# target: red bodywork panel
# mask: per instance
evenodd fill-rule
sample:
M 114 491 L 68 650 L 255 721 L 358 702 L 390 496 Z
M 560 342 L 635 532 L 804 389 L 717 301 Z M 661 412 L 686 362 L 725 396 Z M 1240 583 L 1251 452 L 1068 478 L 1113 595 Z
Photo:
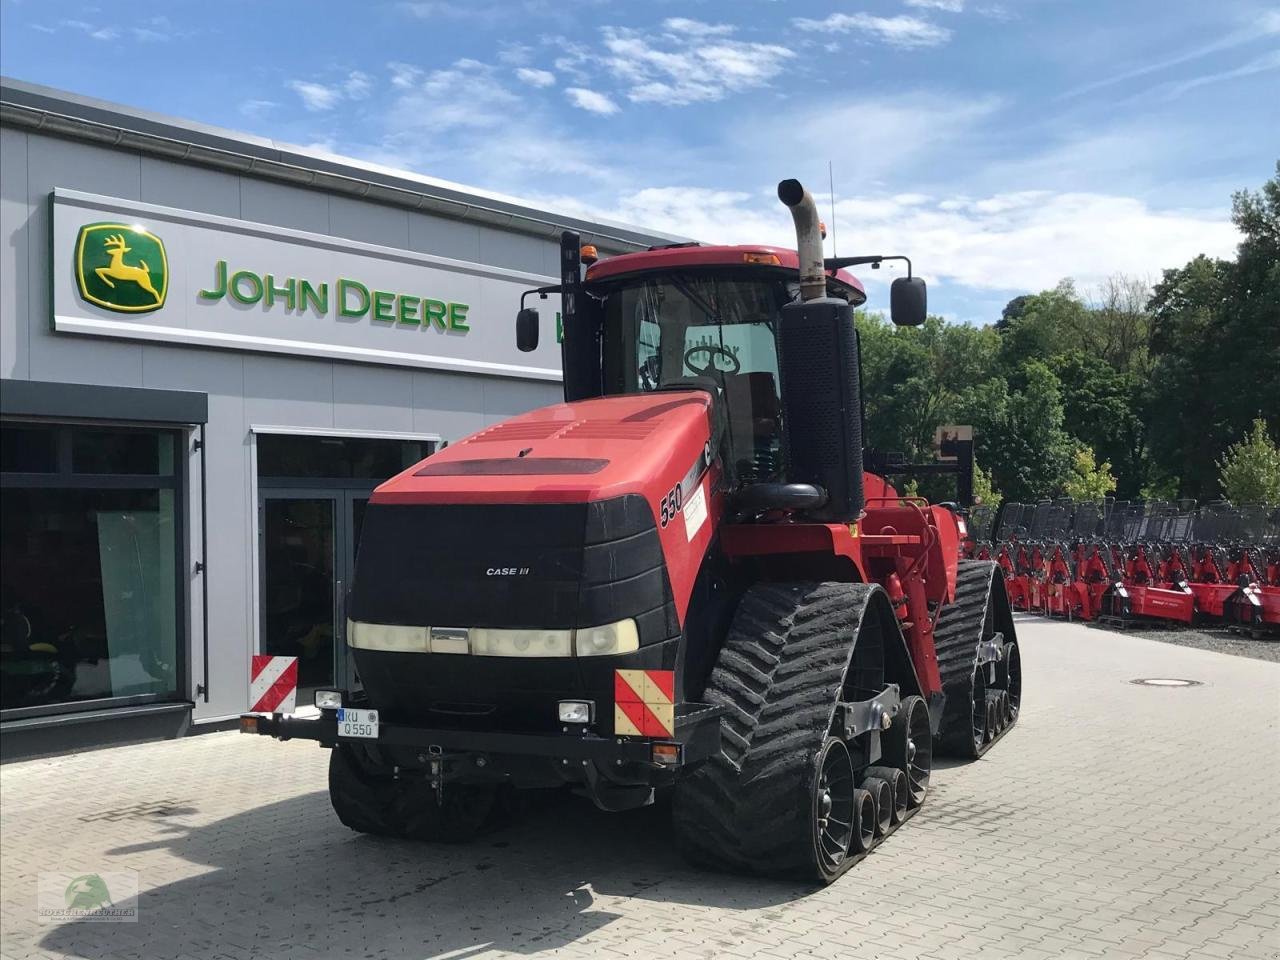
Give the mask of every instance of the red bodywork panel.
M 663 517 L 663 501 L 682 486 L 680 509 L 659 531 L 677 611 L 683 621 L 696 577 L 722 513 L 716 468 L 700 469 L 711 433 L 711 396 L 703 391 L 673 391 L 602 398 L 553 405 L 509 419 L 480 431 L 440 451 L 380 485 L 371 497 L 373 503 L 574 503 L 604 500 L 631 494 L 643 495 L 657 520 Z
M 724 266 L 739 267 L 749 266 L 756 272 L 769 265 L 747 257 L 777 257 L 777 266 L 793 277 L 799 271 L 799 260 L 796 250 L 769 246 L 751 245 L 729 245 L 711 246 L 689 245 L 619 255 L 596 262 L 587 269 L 586 280 L 587 284 L 632 274 L 666 271 L 677 269 Z M 855 292 L 855 305 L 865 301 L 866 295 L 862 283 L 846 270 L 828 271 L 828 276 Z

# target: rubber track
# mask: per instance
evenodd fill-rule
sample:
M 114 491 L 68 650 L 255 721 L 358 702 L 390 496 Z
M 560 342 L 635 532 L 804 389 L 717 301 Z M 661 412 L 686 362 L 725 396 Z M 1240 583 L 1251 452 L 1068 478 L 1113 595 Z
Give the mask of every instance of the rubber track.
M 946 702 L 943 723 L 937 741 L 951 754 L 972 755 L 970 746 L 973 693 L 973 673 L 977 663 L 977 646 L 982 639 L 994 578 L 1001 574 L 997 564 L 992 561 L 961 560 L 958 564 L 955 602 L 944 608 L 935 627 L 934 644 Z M 977 751 L 980 756 L 1002 736 L 1003 731 Z M 1005 732 L 1016 723 L 1016 719 L 1005 727 Z
M 851 657 L 860 622 L 877 587 L 863 584 L 802 583 L 794 584 L 757 584 L 744 596 L 710 678 L 704 699 L 724 709 L 721 752 L 694 770 L 678 784 L 673 805 L 673 823 L 683 850 L 695 861 L 715 868 L 774 875 L 803 874 L 815 876 L 809 818 L 814 759 L 828 732 Z
M 329 771 L 329 788 L 331 803 L 341 822 L 348 827 L 359 832 L 384 836 L 404 836 L 404 829 L 396 810 L 396 793 L 393 785 L 380 781 L 366 773 L 358 758 L 354 755 L 356 748 L 339 743 L 331 751 Z

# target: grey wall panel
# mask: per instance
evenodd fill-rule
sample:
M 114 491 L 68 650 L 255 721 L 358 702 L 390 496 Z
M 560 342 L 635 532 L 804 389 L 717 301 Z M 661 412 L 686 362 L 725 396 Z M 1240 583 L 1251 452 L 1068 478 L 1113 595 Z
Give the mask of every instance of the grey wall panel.
M 27 379 L 29 375 L 29 348 L 28 309 L 30 284 L 28 222 L 33 210 L 28 196 L 27 175 L 28 134 L 8 128 L 0 128 L 0 378 Z
M 198 576 L 192 573 L 191 644 L 193 682 L 207 681 L 210 697 L 208 705 L 196 696 L 195 720 L 232 715 L 247 709 L 247 682 L 253 639 L 252 583 L 255 559 L 251 528 L 254 506 L 251 497 L 252 466 L 250 438 L 246 423 L 244 392 L 244 356 L 235 353 L 147 346 L 145 362 L 146 386 L 202 390 L 208 394 L 209 418 L 205 433 L 208 530 L 209 540 L 206 551 L 209 609 L 209 661 L 207 677 L 203 675 L 201 587 Z M 192 510 L 189 522 L 192 559 L 200 559 L 198 476 L 192 478 Z M 193 473 L 199 471 L 198 456 L 191 461 Z
M 359 431 L 381 431 L 414 432 L 413 391 L 414 371 L 408 370 L 343 363 L 333 363 L 333 416 L 335 428 Z
M 244 359 L 244 377 L 246 425 L 286 425 L 300 427 L 333 428 L 333 381 L 332 364 L 273 356 L 246 355 Z
M 445 440 L 453 442 L 483 427 L 484 378 L 472 375 L 441 372 L 413 372 L 413 386 L 414 432 L 437 433 Z
M 534 409 L 563 401 L 561 385 L 523 381 L 502 381 L 492 378 L 484 383 L 484 421 L 488 424 Z
M 329 233 L 329 198 L 321 192 L 262 181 L 247 177 L 240 177 L 241 217 L 246 220 L 323 233 Z
M 141 159 L 141 198 L 144 202 L 236 218 L 240 217 L 240 179 L 233 175 L 144 156 Z
M 412 211 L 409 215 L 409 246 L 411 250 L 473 262 L 480 262 L 480 227 L 474 224 L 460 223 Z
M 48 269 L 73 270 L 73 250 L 53 251 L 53 264 L 48 261 L 49 227 L 49 194 L 55 186 L 97 191 L 126 199 L 140 199 L 140 158 L 135 154 L 30 134 L 28 144 L 28 201 L 34 208 L 28 222 L 29 263 L 28 268 L 28 322 L 30 359 L 29 376 L 33 379 L 126 386 L 141 386 L 141 346 L 72 336 L 55 336 L 51 329 Z
M 531 236 L 506 232 L 482 226 L 480 230 L 479 260 L 485 263 L 540 274 L 558 275 L 558 268 L 554 268 L 556 244 Z M 552 269 L 548 271 L 547 250 L 553 251 Z
M 335 236 L 404 249 L 409 249 L 409 211 L 401 209 L 339 196 L 329 196 L 329 232 Z

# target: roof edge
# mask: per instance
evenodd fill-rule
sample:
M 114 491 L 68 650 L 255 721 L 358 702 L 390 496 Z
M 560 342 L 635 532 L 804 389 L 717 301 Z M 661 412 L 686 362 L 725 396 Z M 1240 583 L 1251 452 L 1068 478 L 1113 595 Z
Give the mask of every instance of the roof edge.
M 462 221 L 477 222 L 552 239 L 567 229 L 581 233 L 585 240 L 618 252 L 677 242 L 686 239 L 607 221 L 593 221 L 559 214 L 513 198 L 406 171 L 402 171 L 223 128 L 175 118 L 0 75 L 0 125 L 34 130 L 65 138 L 113 146 L 167 159 L 351 196 Z

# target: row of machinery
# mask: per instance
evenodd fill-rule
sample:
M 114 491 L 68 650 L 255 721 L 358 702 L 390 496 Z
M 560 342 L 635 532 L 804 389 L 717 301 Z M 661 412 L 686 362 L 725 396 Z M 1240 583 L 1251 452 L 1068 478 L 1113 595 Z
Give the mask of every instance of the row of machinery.
M 1190 501 L 1136 503 L 1108 501 L 1045 500 L 1035 504 L 1005 504 L 998 513 L 977 507 L 971 513 L 964 554 L 995 561 L 1004 572 L 1012 607 L 1070 618 L 1105 621 L 1122 626 L 1144 623 L 1223 623 L 1258 636 L 1280 635 L 1280 507 L 1261 504 L 1197 503 Z
M 912 816 L 925 799 L 935 747 L 976 759 L 1015 722 L 1020 705 L 1022 668 L 1004 578 L 993 560 L 961 560 L 959 508 L 901 496 L 883 477 L 863 467 L 887 459 L 865 449 L 859 345 L 852 315 L 867 293 L 846 268 L 895 258 L 871 256 L 824 260 L 817 206 L 799 182 L 788 179 L 777 190 L 794 219 L 799 247 L 674 245 L 600 260 L 571 233 L 562 238 L 562 281 L 525 297 L 560 297 L 564 402 L 492 425 L 442 450 L 378 487 L 367 510 L 347 612 L 359 689 L 318 692 L 319 719 L 246 714 L 245 732 L 316 740 L 332 750 L 329 793 L 340 820 L 360 832 L 436 840 L 462 840 L 485 828 L 520 790 L 570 786 L 608 811 L 625 811 L 670 794 L 672 837 L 690 859 L 711 868 L 831 881 Z M 925 320 L 925 286 L 908 265 L 890 289 L 893 322 L 915 326 Z M 538 313 L 522 303 L 515 334 L 522 350 L 539 342 Z

